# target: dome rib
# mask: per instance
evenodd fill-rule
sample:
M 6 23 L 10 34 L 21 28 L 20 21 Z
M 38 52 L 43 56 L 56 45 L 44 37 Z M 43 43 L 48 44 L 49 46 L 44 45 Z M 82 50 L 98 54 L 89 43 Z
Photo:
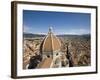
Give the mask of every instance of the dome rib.
M 42 50 L 44 52 L 52 52 L 60 49 L 61 45 L 60 41 L 59 40 L 51 31 L 51 30 L 50 28 L 48 34 L 44 40 L 43 44 L 41 45 L 43 45 Z

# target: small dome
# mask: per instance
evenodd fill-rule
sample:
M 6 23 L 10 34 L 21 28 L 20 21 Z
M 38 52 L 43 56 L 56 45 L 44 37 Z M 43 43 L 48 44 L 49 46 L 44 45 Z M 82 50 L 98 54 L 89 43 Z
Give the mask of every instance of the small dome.
M 42 52 L 52 52 L 58 50 L 60 50 L 61 44 L 59 39 L 57 39 L 59 38 L 55 36 L 52 32 L 52 28 L 49 28 L 49 30 L 48 34 L 45 38 L 42 45 Z

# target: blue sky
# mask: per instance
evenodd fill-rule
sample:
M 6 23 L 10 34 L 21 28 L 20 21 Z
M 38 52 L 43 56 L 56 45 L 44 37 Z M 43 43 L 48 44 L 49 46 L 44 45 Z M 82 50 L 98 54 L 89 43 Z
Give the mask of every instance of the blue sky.
M 49 27 L 52 27 L 53 28 L 53 32 L 56 34 L 76 34 L 80 35 L 82 34 L 86 34 L 90 33 L 90 28 L 91 24 L 90 26 L 91 15 L 88 13 L 79 13 L 63 12 L 59 12 L 43 11 L 37 11 L 27 10 L 23 10 L 23 22 L 24 32 L 28 33 L 43 34 L 47 34 L 48 32 Z

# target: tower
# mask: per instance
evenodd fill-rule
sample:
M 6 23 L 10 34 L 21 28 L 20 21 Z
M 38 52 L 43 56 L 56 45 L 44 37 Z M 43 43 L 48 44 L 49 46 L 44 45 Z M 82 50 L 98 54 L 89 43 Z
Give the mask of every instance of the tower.
M 69 51 L 68 45 L 69 47 L 69 45 L 67 44 L 66 48 L 67 46 L 66 57 L 69 61 L 69 67 L 73 67 L 74 65 L 71 53 Z

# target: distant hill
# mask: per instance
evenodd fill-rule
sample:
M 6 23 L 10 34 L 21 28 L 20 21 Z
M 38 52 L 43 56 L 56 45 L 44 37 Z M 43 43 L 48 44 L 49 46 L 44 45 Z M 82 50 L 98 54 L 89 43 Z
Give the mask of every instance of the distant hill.
M 90 34 L 87 34 L 79 35 L 67 34 L 63 34 L 61 35 L 56 35 L 59 37 L 74 37 L 74 36 L 78 37 L 82 36 L 86 37 L 90 37 Z
M 71 35 L 67 34 L 69 35 L 65 34 L 61 34 L 63 35 L 57 35 L 57 37 L 72 38 L 81 38 L 90 39 L 90 34 L 77 35 Z M 28 38 L 41 37 L 45 37 L 47 35 L 43 34 L 35 34 L 29 33 L 25 33 L 23 34 L 24 38 Z
M 56 35 L 59 37 L 72 39 L 82 39 L 89 40 L 91 37 L 91 35 L 89 34 L 77 35 L 71 35 L 67 34 L 69 35 L 63 34 L 65 35 Z
M 23 36 L 25 38 L 29 38 L 40 37 L 45 37 L 45 35 L 43 34 L 36 34 L 28 33 L 24 33 Z

